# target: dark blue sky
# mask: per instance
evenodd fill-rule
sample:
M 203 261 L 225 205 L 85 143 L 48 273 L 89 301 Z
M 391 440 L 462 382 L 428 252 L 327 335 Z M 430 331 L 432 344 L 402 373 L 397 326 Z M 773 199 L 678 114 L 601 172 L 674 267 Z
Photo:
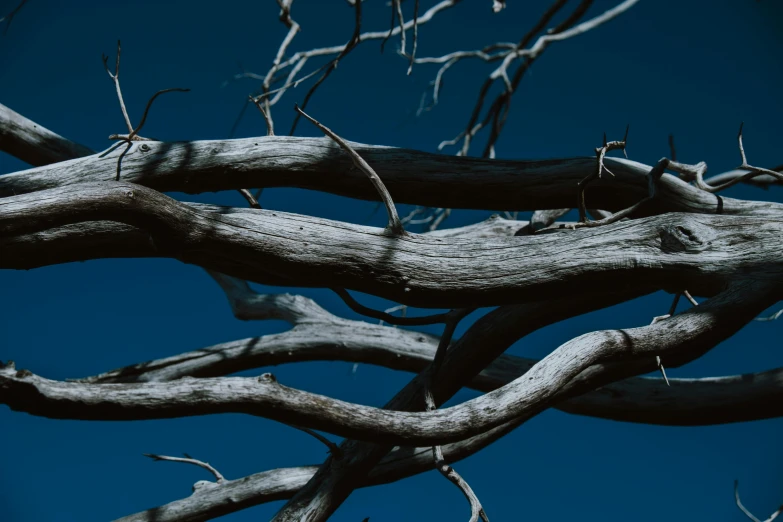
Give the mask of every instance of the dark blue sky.
M 629 158 L 650 164 L 668 153 L 667 135 L 674 133 L 681 161 L 706 161 L 714 174 L 739 164 L 735 132 L 745 120 L 745 146 L 751 163 L 768 167 L 781 164 L 782 4 L 773 0 L 695 1 L 643 0 L 629 12 L 593 32 L 550 47 L 522 82 L 496 153 L 502 158 L 543 158 L 592 154 L 604 131 L 617 140 L 630 122 Z M 109 147 L 108 134 L 125 131 L 114 90 L 102 67 L 101 52 L 114 56 L 117 38 L 123 39 L 122 86 L 134 122 L 153 91 L 169 87 L 190 87 L 191 93 L 165 95 L 154 106 L 144 134 L 165 140 L 226 138 L 246 95 L 258 85 L 250 80 L 220 85 L 243 67 L 263 74 L 285 33 L 275 2 L 136 1 L 132 2 L 30 0 L 0 42 L 0 102 L 61 134 L 99 150 Z M 783 420 L 700 428 L 651 427 L 590 419 L 549 411 L 484 451 L 455 466 L 472 485 L 493 520 L 744 520 L 732 501 L 732 481 L 739 477 L 745 505 L 764 518 L 783 501 Z M 0 508 L 5 521 L 101 521 L 187 496 L 194 481 L 211 478 L 197 467 L 149 461 L 141 453 L 189 454 L 214 464 L 229 479 L 276 467 L 321 463 L 324 447 L 306 435 L 274 422 L 233 415 L 135 423 L 50 421 L 0 408 Z M 106 260 L 50 267 L 27 272 L 0 271 L 0 360 L 15 359 L 19 366 L 53 379 L 77 377 L 235 339 L 283 330 L 280 322 L 244 323 L 234 319 L 218 286 L 199 268 L 167 260 Z M 422 65 L 406 76 L 406 62 L 389 50 L 381 56 L 378 42 L 368 42 L 350 54 L 312 100 L 308 112 L 349 140 L 430 150 L 462 129 L 489 66 L 469 62 L 451 68 L 439 107 L 417 119 L 414 115 L 420 96 L 437 69 Z M 392 485 L 355 492 L 333 517 L 339 521 L 461 520 L 469 515 L 465 500 L 454 487 L 434 471 Z M 420 30 L 419 56 L 519 39 L 550 2 L 511 0 L 500 15 L 491 14 L 491 0 L 467 0 Z M 364 365 L 352 377 L 349 363 L 309 363 L 273 369 L 284 384 L 366 404 L 382 406 L 411 376 Z M 693 364 L 670 372 L 675 376 L 710 376 L 770 369 L 781 365 L 781 322 L 755 323 Z M 593 329 L 640 326 L 668 309 L 669 296 L 660 294 L 549 327 L 515 344 L 510 353 L 540 357 L 572 337 Z M 353 11 L 343 0 L 295 0 L 292 16 L 303 26 L 291 50 L 344 43 L 352 32 Z M 363 223 L 376 205 L 303 191 L 278 189 L 264 191 L 264 207 Z M 289 127 L 294 105 L 306 92 L 302 87 L 288 93 L 274 113 L 280 134 Z M 388 10 L 380 0 L 367 0 L 364 29 L 379 30 L 388 27 Z M 327 291 L 301 290 L 338 315 L 357 317 Z M 279 502 L 227 516 L 227 521 L 262 520 L 277 512 Z M 241 122 L 236 137 L 265 134 L 263 119 L 253 111 Z M 734 196 L 783 201 L 783 191 L 738 187 Z M 187 198 L 242 206 L 242 198 L 232 192 Z M 455 226 L 488 217 L 489 212 L 457 212 L 445 225 Z M 26 168 L 22 162 L 0 154 L 0 174 Z M 589 13 L 594 16 L 617 2 L 598 0 Z M 312 126 L 301 122 L 297 135 L 320 135 Z M 17 1 L 2 0 L 0 12 L 9 11 Z M 379 212 L 372 222 L 381 226 L 385 217 Z M 473 396 L 462 391 L 456 401 Z

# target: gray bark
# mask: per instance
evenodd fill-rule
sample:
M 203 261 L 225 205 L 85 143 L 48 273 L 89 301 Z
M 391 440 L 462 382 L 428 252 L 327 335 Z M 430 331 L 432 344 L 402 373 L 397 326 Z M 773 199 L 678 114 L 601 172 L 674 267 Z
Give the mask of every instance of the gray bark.
M 87 221 L 112 220 L 145 229 L 153 245 L 141 249 L 140 256 L 156 253 L 244 279 L 280 285 L 347 288 L 422 307 L 478 307 L 538 300 L 542 294 L 557 297 L 575 293 L 574 281 L 579 281 L 579 292 L 599 292 L 606 287 L 655 287 L 676 291 L 686 287 L 694 294 L 713 295 L 742 273 L 746 277 L 776 281 L 780 278 L 779 242 L 783 232 L 783 215 L 771 217 L 670 214 L 588 229 L 567 230 L 541 235 L 487 239 L 438 238 L 425 235 L 391 236 L 382 230 L 275 211 L 224 209 L 220 213 L 181 203 L 149 189 L 121 182 L 88 183 L 0 199 L 0 268 L 28 269 L 58 258 L 50 242 L 39 245 L 39 257 L 31 259 L 17 251 L 21 236 L 32 235 L 48 229 Z M 81 251 L 69 253 L 70 260 L 85 260 L 104 255 L 102 246 L 80 245 Z M 56 248 L 74 248 L 66 243 Z M 558 262 L 542 263 L 543 258 Z
M 20 159 L 34 166 L 46 165 L 95 154 L 89 148 L 69 140 L 28 119 L 0 103 L 0 150 Z
M 290 187 L 310 189 L 354 198 L 378 201 L 378 193 L 363 173 L 354 167 L 349 156 L 327 138 L 266 137 L 188 142 L 135 142 L 122 161 L 122 179 L 163 192 L 197 193 L 247 188 Z M 348 142 L 373 167 L 396 202 L 436 207 L 505 210 L 528 210 L 574 208 L 577 201 L 577 184 L 596 171 L 596 160 L 592 157 L 543 160 L 491 160 L 435 154 L 411 150 Z M 113 180 L 124 145 L 91 156 L 45 166 L 0 177 L 0 197 L 37 191 L 79 183 Z M 669 175 L 664 175 L 660 183 L 661 196 L 639 210 L 639 216 L 670 212 L 717 213 L 751 215 L 779 214 L 783 207 L 778 203 L 743 201 L 710 194 Z M 637 162 L 607 157 L 603 162 L 616 176 L 596 179 L 586 190 L 589 207 L 616 211 L 631 206 L 647 196 L 647 174 L 653 167 Z
M 370 364 L 396 370 L 418 373 L 424 370 L 434 357 L 438 339 L 431 335 L 357 321 L 342 320 L 331 322 L 307 322 L 282 333 L 228 342 L 162 359 L 148 361 L 73 381 L 98 384 L 103 383 L 161 382 L 187 377 L 215 377 L 257 368 L 309 361 L 339 361 Z M 568 413 L 619 421 L 664 425 L 693 426 L 742 422 L 783 416 L 783 367 L 765 372 L 733 376 L 693 379 L 669 379 L 670 387 L 660 378 L 637 377 L 614 383 L 559 404 L 556 408 Z M 467 387 L 484 392 L 494 391 L 525 374 L 538 360 L 502 354 L 467 383 Z
M 8 366 L 0 371 L 0 401 L 24 411 L 58 417 L 138 418 L 226 411 L 244 411 L 383 443 L 427 443 L 463 439 L 443 447 L 448 460 L 463 458 L 496 440 L 547 407 L 623 420 L 684 424 L 741 420 L 779 415 L 780 371 L 712 380 L 675 382 L 679 389 L 659 387 L 660 380 L 637 379 L 615 382 L 653 369 L 652 355 L 661 355 L 670 368 L 694 359 L 742 326 L 760 310 L 780 298 L 780 264 L 774 252 L 781 239 L 781 205 L 721 198 L 664 174 L 656 198 L 640 207 L 634 218 L 670 212 L 738 215 L 734 218 L 673 214 L 587 230 L 560 230 L 521 238 L 551 224 L 554 214 L 525 225 L 498 219 L 458 230 L 394 238 L 372 229 L 289 214 L 182 204 L 136 185 L 89 183 L 114 178 L 119 150 L 0 177 L 0 265 L 4 268 L 25 268 L 99 257 L 171 257 L 251 280 L 296 286 L 343 286 L 408 303 L 434 307 L 479 306 L 530 301 L 530 305 L 504 306 L 479 321 L 449 352 L 432 391 L 440 405 L 467 382 L 490 393 L 471 402 L 428 413 L 382 410 L 343 403 L 283 387 L 268 375 L 260 379 L 172 379 L 186 374 L 223 375 L 238 368 L 303 357 L 342 357 L 423 372 L 386 406 L 392 410 L 421 410 L 433 345 L 405 333 L 389 337 L 387 329 L 355 326 L 345 337 L 374 332 L 377 337 L 333 348 L 334 340 L 307 333 L 308 323 L 339 334 L 339 320 L 299 296 L 260 296 L 253 309 L 296 325 L 250 356 L 216 365 L 215 353 L 230 354 L 235 345 L 158 361 L 149 373 L 129 370 L 102 376 L 104 380 L 166 381 L 131 384 L 57 383 Z M 323 139 L 273 138 L 204 142 L 135 144 L 123 162 L 122 179 L 163 191 L 199 192 L 254 187 L 292 186 L 375 200 L 378 195 L 360 173 L 350 168 L 350 159 Z M 524 210 L 568 208 L 575 204 L 575 184 L 596 170 L 594 157 L 537 161 L 489 161 L 354 144 L 358 152 L 375 168 L 397 202 L 446 207 Z M 127 518 L 131 520 L 203 520 L 265 501 L 288 498 L 312 478 L 278 519 L 288 521 L 294 512 L 319 517 L 329 513 L 357 486 L 395 480 L 433 467 L 429 448 L 400 448 L 391 460 L 374 467 L 391 448 L 348 440 L 342 447 L 346 460 L 320 468 L 293 468 L 200 487 L 191 498 Z M 573 340 L 538 362 L 496 357 L 514 340 L 537 327 L 660 288 L 678 291 L 686 287 L 694 293 L 719 296 L 693 310 L 645 328 L 592 333 Z M 623 160 L 605 160 L 617 178 L 597 180 L 587 191 L 588 205 L 616 212 L 646 197 L 648 166 Z M 22 123 L 0 138 L 0 149 L 28 156 L 33 164 L 89 153 L 52 133 L 35 136 L 35 127 Z M 10 196 L 75 183 L 85 184 L 14 197 Z M 59 158 L 46 157 L 45 149 L 60 147 Z M 279 342 L 297 354 L 282 357 Z M 520 324 L 497 329 L 517 315 Z M 24 153 L 23 142 L 39 143 Z M 0 119 L 10 112 L 0 105 Z

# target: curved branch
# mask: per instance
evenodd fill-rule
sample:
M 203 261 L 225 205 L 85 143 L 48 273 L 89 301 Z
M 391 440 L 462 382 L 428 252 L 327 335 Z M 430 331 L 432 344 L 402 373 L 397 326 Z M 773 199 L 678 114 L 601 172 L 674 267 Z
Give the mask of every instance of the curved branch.
M 713 295 L 734 279 L 739 269 L 748 277 L 776 282 L 782 270 L 778 252 L 783 220 L 748 217 L 721 217 L 670 214 L 595 228 L 519 237 L 496 238 L 479 241 L 418 235 L 391 237 L 382 230 L 281 212 L 243 209 L 201 210 L 211 208 L 182 204 L 150 189 L 120 182 L 78 185 L 0 199 L 0 268 L 30 268 L 53 262 L 52 244 L 40 244 L 38 258 L 29 259 L 19 253 L 20 239 L 48 229 L 86 221 L 113 220 L 146 230 L 158 256 L 174 258 L 243 279 L 286 286 L 337 287 L 353 289 L 414 306 L 448 308 L 492 306 L 540 299 L 541 291 L 552 297 L 573 294 L 573 281 L 580 280 L 580 292 L 599 292 L 608 285 L 644 286 L 676 290 L 685 287 L 698 295 Z M 85 260 L 104 252 L 102 245 L 92 246 L 89 242 L 72 255 Z M 150 255 L 149 244 L 138 254 Z M 554 260 L 542 266 L 540 259 Z
M 634 329 L 593 332 L 567 342 L 538 363 L 524 376 L 499 389 L 456 406 L 430 412 L 414 413 L 384 410 L 344 402 L 286 387 L 270 378 L 181 379 L 173 382 L 134 384 L 92 384 L 55 382 L 9 366 L 0 370 L 0 401 L 13 409 L 52 418 L 123 420 L 178 417 L 216 413 L 246 413 L 354 438 L 401 445 L 432 445 L 465 439 L 547 406 L 558 391 L 590 366 L 617 360 L 631 360 L 654 354 L 667 355 L 668 366 L 676 365 L 680 351 L 705 351 L 734 333 L 778 298 L 770 285 L 744 283 L 730 288 L 715 298 L 683 313 L 648 326 Z
M 283 333 L 232 341 L 169 357 L 128 366 L 90 377 L 74 380 L 74 382 L 101 383 L 161 382 L 187 377 L 214 377 L 257 368 L 309 361 L 338 361 L 371 364 L 391 369 L 417 373 L 423 371 L 432 360 L 438 340 L 430 335 L 356 321 L 335 318 L 331 323 L 303 324 Z M 619 421 L 661 425 L 694 426 L 742 422 L 783 416 L 783 367 L 765 372 L 721 377 L 669 379 L 671 386 L 662 386 L 663 379 L 638 377 L 611 384 L 559 404 L 556 408 L 568 413 Z M 490 392 L 503 386 L 523 375 L 539 361 L 510 355 L 501 355 L 465 385 L 480 392 Z M 520 306 L 514 316 L 523 314 Z
M 121 519 L 125 522 L 145 522 L 188 521 L 223 515 L 262 503 L 289 498 L 308 484 L 319 468 L 315 466 L 266 471 L 230 482 L 220 489 L 214 489 L 201 496 L 194 496 Z M 351 484 L 351 488 L 387 483 L 431 469 L 430 448 L 399 448 L 392 452 L 371 471 L 366 479 L 363 475 Z M 632 364 L 630 369 L 614 366 L 599 366 L 594 373 L 586 372 L 558 393 L 558 398 L 574 397 L 601 384 L 612 380 L 627 375 L 642 373 L 655 369 L 652 365 Z M 444 446 L 443 451 L 448 462 L 454 462 L 473 454 L 496 440 L 526 421 L 530 417 L 524 417 L 473 438 Z M 683 353 L 683 358 L 679 362 L 683 363 L 700 355 L 699 350 L 691 353 Z M 729 378 L 737 383 L 748 380 L 741 376 Z M 659 387 L 659 392 L 668 393 L 676 388 Z M 773 379 L 780 383 L 780 370 L 768 374 L 778 373 Z M 378 461 L 386 451 L 382 450 Z

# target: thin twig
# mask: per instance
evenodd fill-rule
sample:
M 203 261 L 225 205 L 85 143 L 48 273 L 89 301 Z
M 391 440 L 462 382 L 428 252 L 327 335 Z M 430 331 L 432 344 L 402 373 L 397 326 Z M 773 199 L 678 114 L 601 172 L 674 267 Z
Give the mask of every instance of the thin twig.
M 601 177 L 601 175 L 604 170 L 614 177 L 615 176 L 604 164 L 604 159 L 607 152 L 615 150 L 621 150 L 627 159 L 626 145 L 627 147 L 627 138 L 629 130 L 629 125 L 627 125 L 623 139 L 618 141 L 611 141 L 607 142 L 606 133 L 603 134 L 603 146 L 595 148 L 596 158 L 596 171 L 589 176 L 580 181 L 578 185 L 579 189 L 579 202 L 578 206 L 579 214 L 579 222 L 587 222 L 587 213 L 585 199 L 585 191 L 588 184 L 594 180 Z
M 238 189 L 238 191 L 247 201 L 251 208 L 262 209 L 256 197 L 252 194 L 251 194 L 249 190 L 245 189 Z
M 783 308 L 775 313 L 769 316 L 765 317 L 759 317 L 754 319 L 754 320 L 759 321 L 771 321 L 776 320 L 780 317 L 783 316 Z
M 381 42 L 380 49 L 381 55 L 384 51 L 384 48 L 386 43 L 392 35 L 395 25 L 396 6 L 399 0 L 392 0 L 390 11 L 391 15 L 391 19 L 389 31 L 385 38 Z
M 326 445 L 330 453 L 337 459 L 342 458 L 343 453 L 339 446 L 324 436 L 317 432 L 308 428 L 291 424 L 287 424 L 287 425 L 310 435 L 325 445 Z
M 632 215 L 636 212 L 644 205 L 655 198 L 657 191 L 657 186 L 661 177 L 667 169 L 673 170 L 674 172 L 691 174 L 695 171 L 702 169 L 706 169 L 706 165 L 702 162 L 696 165 L 689 165 L 673 162 L 667 158 L 662 158 L 651 170 L 648 174 L 648 196 L 631 206 L 617 212 L 606 218 L 595 221 L 582 221 L 569 225 L 568 228 L 594 227 L 606 225 L 614 223 Z M 580 190 L 579 205 L 584 205 L 584 195 L 583 188 L 580 181 Z M 580 207 L 580 215 L 585 207 Z
M 139 133 L 145 124 L 150 109 L 153 103 L 158 96 L 170 92 L 188 92 L 191 90 L 188 88 L 170 88 L 157 91 L 149 100 L 146 106 L 142 117 L 139 123 L 136 128 L 132 129 L 129 135 L 128 140 L 133 140 L 135 136 Z
M 768 169 L 752 166 L 748 164 L 746 155 L 743 144 L 743 139 L 742 134 L 744 123 L 742 121 L 738 134 L 738 145 L 742 163 L 738 166 L 736 170 L 745 170 L 750 171 L 746 174 L 735 177 L 726 182 L 716 185 L 711 185 L 703 179 L 704 172 L 697 174 L 695 178 L 696 185 L 703 190 L 712 193 L 716 193 L 741 182 L 748 181 L 760 176 L 769 176 L 779 181 L 783 181 L 783 173 Z
M 191 464 L 201 467 L 214 475 L 218 484 L 225 482 L 224 476 L 216 469 L 208 463 L 195 459 L 184 453 L 185 458 L 166 456 L 161 455 L 144 453 L 143 455 L 152 459 L 155 461 L 167 461 Z
M 25 4 L 26 4 L 28 0 L 21 0 L 21 2 L 7 15 L 1 18 L 0 19 L 0 23 L 6 22 L 6 25 L 3 31 L 3 36 L 5 36 L 14 18 Z
M 407 75 L 410 75 L 415 61 L 415 57 L 417 49 L 418 39 L 418 22 L 419 4 L 419 0 L 415 0 L 414 10 L 413 25 L 413 38 L 412 51 L 410 56 L 409 65 L 407 72 Z
M 450 344 L 457 325 L 465 317 L 475 309 L 457 309 L 448 313 L 448 318 L 432 363 L 429 375 L 429 384 L 424 393 L 426 411 L 433 411 L 438 408 L 431 390 Z M 459 488 L 469 502 L 471 509 L 471 517 L 469 522 L 477 522 L 480 518 L 486 522 L 490 522 L 478 498 L 468 483 L 446 462 L 441 445 L 432 446 L 434 463 L 437 470 L 445 477 Z
M 685 290 L 684 289 L 683 294 L 693 306 L 698 306 L 699 304 L 692 296 L 688 291 L 689 290 Z
M 759 519 L 750 512 L 741 502 L 738 490 L 738 480 L 734 480 L 734 492 L 735 500 L 736 504 L 741 511 L 750 519 L 754 522 L 771 522 L 780 515 L 783 511 L 783 504 L 773 513 L 768 518 L 763 521 Z
M 251 96 L 247 98 L 253 103 L 254 103 L 262 115 L 265 121 L 267 128 L 267 136 L 274 136 L 274 127 L 273 122 L 270 117 L 268 113 L 261 104 L 261 103 Z
M 362 2 L 358 0 L 355 4 L 355 21 L 354 30 L 351 39 L 338 56 L 329 64 L 324 73 L 315 83 L 306 94 L 302 102 L 302 110 L 306 109 L 310 99 L 317 89 L 337 67 L 339 62 L 343 58 L 355 48 L 361 40 L 361 30 Z M 293 135 L 299 120 L 299 113 L 294 119 L 289 135 Z
M 387 227 L 389 231 L 396 235 L 405 235 L 404 228 L 397 213 L 395 206 L 390 194 L 380 178 L 372 168 L 349 144 L 324 125 L 308 115 L 295 104 L 295 110 L 302 115 L 317 127 L 325 134 L 333 140 L 349 154 L 355 166 L 367 175 L 371 181 L 385 204 L 388 216 L 388 223 Z M 360 5 L 361 1 L 356 3 Z
M 109 70 L 108 63 L 109 55 L 102 55 L 102 60 L 106 71 L 109 76 L 114 82 L 118 98 L 123 116 L 128 129 L 129 134 L 133 132 L 133 128 L 123 98 L 119 81 L 121 49 L 121 41 L 118 40 L 115 72 L 113 73 Z
M 172 88 L 160 90 L 153 95 L 148 101 L 141 119 L 138 125 L 134 128 L 130 120 L 126 107 L 122 93 L 119 79 L 121 51 L 121 43 L 118 39 L 116 63 L 114 74 L 109 70 L 108 63 L 108 55 L 102 55 L 102 60 L 107 73 L 114 83 L 122 113 L 128 130 L 128 134 L 111 134 L 108 139 L 126 142 L 128 145 L 118 158 L 116 172 L 116 180 L 120 181 L 121 168 L 122 160 L 129 151 L 134 141 L 153 141 L 153 140 L 139 136 L 139 132 L 145 125 L 149 111 L 153 103 L 158 96 L 170 92 L 189 92 L 191 89 L 181 88 Z
M 401 326 L 419 326 L 443 323 L 449 322 L 451 312 L 430 315 L 417 317 L 399 317 L 391 315 L 389 313 L 369 308 L 361 304 L 352 297 L 345 289 L 339 288 L 331 288 L 345 303 L 349 308 L 358 314 L 380 320 L 389 324 Z
M 473 137 L 482 129 L 490 125 L 491 133 L 484 150 L 483 157 L 493 157 L 495 146 L 509 113 L 510 102 L 524 74 L 550 43 L 567 39 L 587 32 L 605 23 L 621 14 L 637 3 L 639 0 L 627 0 L 591 19 L 572 27 L 585 13 L 593 0 L 583 0 L 567 19 L 541 37 L 529 48 L 517 48 L 505 53 L 501 64 L 489 76 L 482 87 L 467 126 L 453 142 L 462 140 L 461 155 L 467 155 Z M 504 91 L 498 95 L 487 111 L 485 118 L 481 123 L 477 123 L 489 89 L 496 81 L 502 81 L 505 87 Z M 508 75 L 509 66 L 519 59 L 524 59 L 511 81 Z M 551 16 L 560 6 L 559 0 L 543 16 Z M 527 41 L 527 35 L 520 43 Z

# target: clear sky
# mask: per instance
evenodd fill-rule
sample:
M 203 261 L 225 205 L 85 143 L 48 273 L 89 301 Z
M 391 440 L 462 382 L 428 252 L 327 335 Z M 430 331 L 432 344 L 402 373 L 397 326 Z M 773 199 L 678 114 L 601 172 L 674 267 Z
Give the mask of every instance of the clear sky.
M 768 167 L 782 163 L 781 88 L 783 81 L 783 3 L 772 0 L 699 1 L 643 0 L 626 14 L 594 31 L 548 48 L 522 83 L 497 150 L 499 158 L 542 158 L 591 155 L 604 133 L 617 140 L 630 122 L 629 158 L 649 164 L 669 153 L 667 135 L 674 133 L 679 159 L 688 162 L 707 161 L 712 174 L 737 166 L 736 131 L 745 120 L 745 146 L 751 163 Z M 101 52 L 114 56 L 118 37 L 123 42 L 122 86 L 132 119 L 137 120 L 149 96 L 159 88 L 189 87 L 192 93 L 165 95 L 154 106 L 144 133 L 166 141 L 227 138 L 245 97 L 259 82 L 246 80 L 222 84 L 241 69 L 265 73 L 285 33 L 274 1 L 138 1 L 130 2 L 29 0 L 0 41 L 0 102 L 45 126 L 99 151 L 110 146 L 107 135 L 125 130 L 113 87 L 100 63 Z M 738 477 L 746 506 L 766 518 L 783 500 L 783 420 L 698 428 L 655 427 L 598 420 L 548 411 L 489 448 L 454 466 L 472 484 L 492 520 L 744 520 L 733 501 L 732 482 Z M 268 420 L 232 415 L 144 422 L 78 422 L 37 418 L 0 407 L 0 517 L 3 521 L 103 521 L 188 496 L 195 481 L 212 477 L 194 466 L 149 461 L 141 453 L 188 454 L 211 463 L 230 479 L 272 468 L 319 463 L 326 457 L 323 446 L 305 434 Z M 0 358 L 52 379 L 74 378 L 235 339 L 281 331 L 287 326 L 277 321 L 244 323 L 234 319 L 219 288 L 201 269 L 170 260 L 102 260 L 25 271 L 0 271 Z M 432 66 L 417 66 L 409 77 L 391 42 L 382 56 L 377 41 L 359 45 L 312 99 L 308 112 L 349 140 L 430 150 L 462 130 L 489 65 L 467 62 L 450 69 L 438 108 L 415 117 L 420 96 L 437 70 Z M 390 485 L 355 492 L 334 516 L 339 521 L 462 520 L 470 514 L 463 496 L 435 471 Z M 521 38 L 550 2 L 509 0 L 507 10 L 493 16 L 490 0 L 468 0 L 420 29 L 420 57 Z M 379 407 L 411 378 L 407 374 L 363 365 L 352 375 L 350 363 L 305 363 L 273 369 L 283 384 Z M 753 323 L 700 360 L 670 373 L 674 376 L 707 376 L 759 371 L 780 366 L 782 322 Z M 640 326 L 666 311 L 670 296 L 660 294 L 545 328 L 515 344 L 509 353 L 540 357 L 572 337 L 595 329 Z M 291 50 L 344 43 L 352 32 L 353 12 L 344 0 L 295 0 L 292 15 L 303 27 Z M 263 193 L 264 207 L 382 226 L 382 212 L 367 221 L 376 204 L 291 189 L 272 189 Z M 366 1 L 364 29 L 388 28 L 388 8 L 379 0 Z M 280 134 L 290 125 L 293 104 L 307 91 L 302 87 L 288 93 L 274 113 Z M 300 289 L 337 315 L 357 318 L 328 291 Z M 225 517 L 236 522 L 270 518 L 283 503 L 272 503 Z M 234 136 L 264 135 L 264 122 L 257 112 L 248 112 Z M 783 202 L 783 191 L 738 187 L 730 195 Z M 244 206 L 240 195 L 227 193 L 177 198 Z M 488 212 L 456 212 L 444 225 L 455 226 L 488 218 Z M 22 162 L 0 154 L 0 174 L 27 168 Z M 599 14 L 617 1 L 597 0 L 588 15 Z M 315 137 L 319 132 L 303 121 L 296 134 Z M 0 14 L 11 10 L 17 0 L 1 0 Z M 381 308 L 385 302 L 367 297 L 364 302 Z M 472 397 L 472 392 L 460 392 L 456 402 Z

